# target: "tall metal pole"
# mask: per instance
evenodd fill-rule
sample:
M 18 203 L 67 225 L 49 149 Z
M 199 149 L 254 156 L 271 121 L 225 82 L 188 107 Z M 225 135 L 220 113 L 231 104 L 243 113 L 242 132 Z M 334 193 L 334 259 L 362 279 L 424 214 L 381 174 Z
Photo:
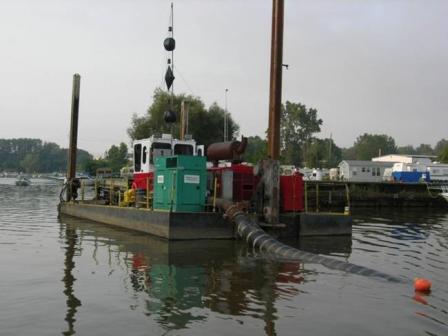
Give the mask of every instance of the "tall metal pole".
M 280 126 L 281 104 L 282 82 L 283 42 L 284 9 L 284 0 L 273 0 L 272 26 L 271 47 L 270 87 L 269 114 L 268 143 L 268 154 L 271 159 L 278 160 L 280 151 Z
M 224 142 L 227 142 L 228 140 L 228 93 L 229 89 L 226 88 L 225 91 L 225 103 L 224 120 Z
M 72 195 L 71 184 L 76 175 L 76 161 L 77 147 L 78 125 L 79 110 L 80 88 L 80 75 L 74 73 L 73 80 L 71 112 L 70 135 L 69 150 L 68 164 L 67 171 L 67 181 L 68 185 L 67 192 L 67 201 L 71 201 Z

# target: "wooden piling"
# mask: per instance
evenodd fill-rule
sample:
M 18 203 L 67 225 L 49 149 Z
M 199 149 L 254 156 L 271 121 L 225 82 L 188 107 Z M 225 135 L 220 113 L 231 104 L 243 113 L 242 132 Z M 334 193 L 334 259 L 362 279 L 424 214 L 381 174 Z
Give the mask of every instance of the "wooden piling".
M 70 139 L 69 146 L 69 151 L 67 173 L 67 184 L 68 184 L 66 197 L 69 202 L 72 198 L 72 183 L 76 176 L 76 164 L 77 144 L 78 128 L 79 110 L 80 88 L 80 74 L 74 74 L 73 77 L 72 98 L 71 107 Z

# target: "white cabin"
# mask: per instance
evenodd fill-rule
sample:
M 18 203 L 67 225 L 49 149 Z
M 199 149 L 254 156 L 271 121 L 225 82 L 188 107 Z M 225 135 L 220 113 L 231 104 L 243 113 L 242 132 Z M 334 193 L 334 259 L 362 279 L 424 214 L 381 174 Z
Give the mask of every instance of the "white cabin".
M 154 162 L 155 158 L 161 156 L 183 155 L 204 156 L 204 145 L 198 146 L 194 139 L 182 140 L 175 139 L 169 134 L 164 134 L 160 137 L 152 136 L 149 138 L 133 141 L 133 153 L 134 173 L 146 173 L 154 170 Z

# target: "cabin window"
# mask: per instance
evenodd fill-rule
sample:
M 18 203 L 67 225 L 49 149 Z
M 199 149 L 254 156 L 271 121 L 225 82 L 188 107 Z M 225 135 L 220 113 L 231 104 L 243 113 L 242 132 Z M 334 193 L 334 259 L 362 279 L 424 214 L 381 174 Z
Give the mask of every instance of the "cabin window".
M 355 171 L 353 171 L 353 176 L 356 176 L 357 174 L 357 172 Z
M 144 145 L 143 150 L 142 163 L 145 164 L 146 164 L 147 160 L 147 147 L 145 146 Z
M 182 144 L 175 144 L 174 149 L 174 155 L 193 155 L 193 147 L 192 145 Z
M 140 172 L 141 168 L 141 148 L 142 148 L 141 144 L 136 144 L 134 147 L 134 171 L 136 172 Z
M 376 176 L 376 169 L 374 168 L 372 168 L 372 176 Z
M 362 172 L 365 172 L 365 167 L 362 167 Z
M 168 156 L 172 155 L 171 147 L 171 143 L 152 143 L 151 148 L 150 153 L 151 151 L 150 159 L 150 163 L 153 164 L 154 162 L 154 158 L 161 156 Z
M 377 176 L 381 176 L 381 170 L 378 166 L 377 169 Z

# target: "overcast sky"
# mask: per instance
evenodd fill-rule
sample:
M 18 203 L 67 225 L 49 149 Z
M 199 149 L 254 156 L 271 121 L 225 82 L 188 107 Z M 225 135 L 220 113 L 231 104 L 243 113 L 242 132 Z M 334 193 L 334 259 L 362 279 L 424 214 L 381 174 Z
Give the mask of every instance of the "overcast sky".
M 284 62 L 291 66 L 283 75 L 283 101 L 301 102 L 318 110 L 318 114 L 323 120 L 322 137 L 332 136 L 338 146 L 351 146 L 358 135 L 365 133 L 385 133 L 394 137 L 398 145 L 428 143 L 432 145 L 448 134 L 448 0 L 285 0 L 285 23 Z M 66 148 L 68 141 L 72 74 L 81 74 L 79 146 L 96 154 L 103 153 L 111 144 L 130 141 L 126 132 L 133 113 L 143 115 L 151 102 L 154 89 L 161 85 L 166 65 L 166 56 L 162 43 L 167 34 L 170 0 L 0 0 L 0 138 L 33 137 L 55 142 Z M 207 106 L 214 102 L 224 106 L 224 88 L 229 88 L 229 109 L 244 135 L 263 135 L 267 127 L 268 112 L 271 0 L 174 0 L 175 9 L 176 67 L 175 91 L 201 96 Z

